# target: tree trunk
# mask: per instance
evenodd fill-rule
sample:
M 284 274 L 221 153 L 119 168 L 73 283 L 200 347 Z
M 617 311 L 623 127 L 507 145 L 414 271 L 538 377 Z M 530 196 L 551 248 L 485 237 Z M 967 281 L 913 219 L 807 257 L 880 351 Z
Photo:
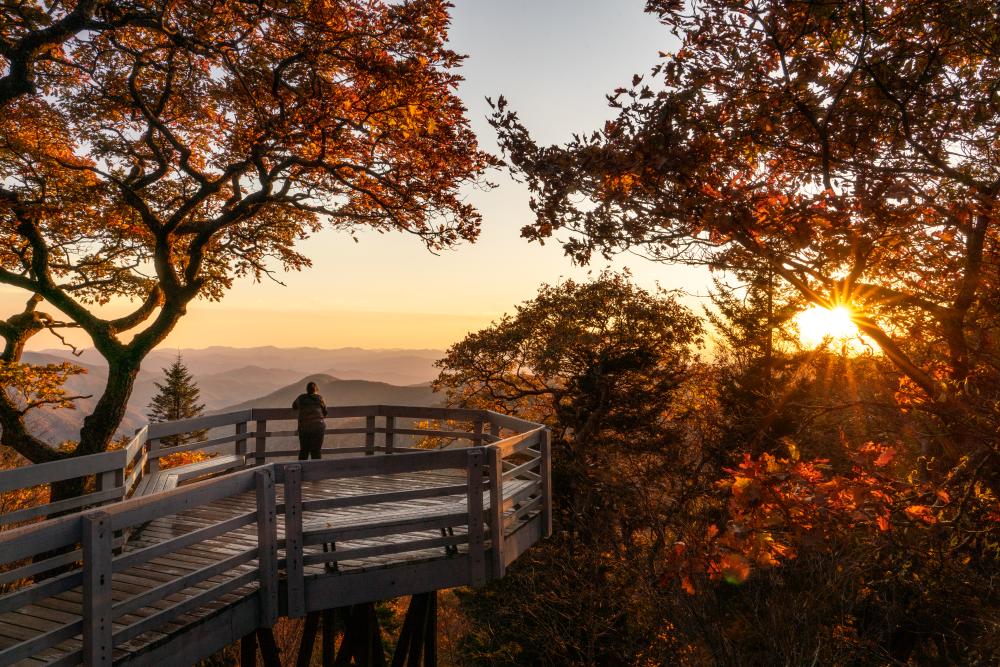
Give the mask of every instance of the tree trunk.
M 110 358 L 109 362 L 108 381 L 103 393 L 92 413 L 85 418 L 80 435 L 80 440 L 75 453 L 81 455 L 99 453 L 106 450 L 125 415 L 128 403 L 139 368 L 139 363 L 127 358 Z

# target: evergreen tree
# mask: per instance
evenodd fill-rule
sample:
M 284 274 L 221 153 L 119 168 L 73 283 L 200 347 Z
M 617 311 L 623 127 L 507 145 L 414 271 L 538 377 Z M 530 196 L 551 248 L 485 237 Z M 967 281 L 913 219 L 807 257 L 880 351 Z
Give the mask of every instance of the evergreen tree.
M 789 288 L 781 284 L 771 266 L 735 248 L 728 255 L 733 268 L 729 276 L 738 282 L 734 286 L 716 277 L 710 297 L 715 309 L 705 309 L 705 315 L 713 326 L 717 344 L 716 368 L 722 405 L 729 418 L 724 428 L 726 448 L 739 456 L 746 449 L 757 455 L 765 451 L 781 451 L 783 437 L 792 435 L 796 421 L 788 402 L 803 391 L 801 374 L 797 372 L 803 362 L 803 353 L 788 325 L 799 306 L 799 301 Z
M 163 369 L 164 374 L 163 383 L 154 382 L 158 391 L 149 404 L 147 416 L 154 422 L 161 422 L 192 418 L 203 414 L 204 405 L 199 403 L 200 391 L 191 374 L 182 361 L 182 356 L 178 353 L 177 358 L 170 367 Z M 165 446 L 174 446 L 205 439 L 207 432 L 203 430 L 182 435 L 164 438 L 162 442 Z

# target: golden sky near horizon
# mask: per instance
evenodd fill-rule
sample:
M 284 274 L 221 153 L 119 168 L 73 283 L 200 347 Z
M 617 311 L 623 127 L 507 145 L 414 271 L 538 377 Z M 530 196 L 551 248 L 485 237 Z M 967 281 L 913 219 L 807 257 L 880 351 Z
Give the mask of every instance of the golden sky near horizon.
M 256 345 L 387 348 L 445 348 L 536 295 L 539 284 L 568 278 L 583 279 L 607 266 L 602 261 L 586 268 L 574 267 L 557 244 L 529 244 L 518 236 L 520 228 L 532 220 L 526 188 L 497 171 L 489 177 L 500 186 L 490 192 L 470 191 L 467 196 L 485 217 L 480 240 L 434 256 L 411 235 L 360 233 L 358 244 L 345 234 L 325 230 L 299 246 L 314 264 L 300 273 L 280 275 L 285 285 L 239 281 L 220 303 L 196 301 L 162 346 L 199 349 L 213 345 L 248 347 Z M 595 129 L 613 115 L 604 94 L 630 81 L 633 73 L 645 73 L 657 62 L 657 52 L 672 48 L 668 33 L 643 11 L 644 0 L 507 0 L 501 3 L 484 0 L 462 0 L 453 11 L 452 48 L 469 56 L 461 73 L 467 78 L 460 90 L 483 149 L 495 151 L 494 133 L 485 120 L 489 110 L 484 98 L 503 93 L 542 142 L 558 143 L 569 139 L 571 132 Z M 662 266 L 630 255 L 613 263 L 613 268 L 629 267 L 638 284 L 651 288 L 658 284 L 704 295 L 709 283 L 706 270 Z M 0 285 L 0 312 L 10 313 L 21 308 L 28 295 Z M 30 349 L 56 348 L 60 342 L 45 333 L 32 339 Z M 108 316 L 127 310 L 123 303 L 109 309 Z M 89 347 L 89 341 L 79 335 L 71 337 L 78 344 Z M 687 302 L 700 311 L 698 298 Z

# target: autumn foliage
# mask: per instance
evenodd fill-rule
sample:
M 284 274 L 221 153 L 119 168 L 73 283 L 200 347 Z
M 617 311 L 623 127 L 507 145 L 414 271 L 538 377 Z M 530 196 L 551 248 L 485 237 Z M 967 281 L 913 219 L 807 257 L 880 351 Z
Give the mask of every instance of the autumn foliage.
M 492 160 L 479 150 L 455 91 L 461 57 L 447 48 L 448 4 L 438 0 L 257 3 L 90 1 L 54 5 L 20 0 L 0 6 L 0 283 L 22 290 L 28 306 L 0 323 L 5 373 L 32 373 L 48 382 L 59 377 L 55 369 L 28 369 L 19 363 L 25 342 L 39 332 L 81 328 L 109 365 L 109 381 L 92 414 L 85 416 L 76 455 L 104 451 L 119 426 L 141 360 L 168 334 L 194 298 L 218 300 L 238 276 L 266 279 L 276 270 L 298 270 L 310 264 L 294 245 L 324 224 L 348 231 L 365 228 L 411 232 L 433 249 L 476 238 L 481 217 L 460 195 L 461 186 L 477 182 Z M 23 409 L 73 400 L 52 392 L 19 402 L 0 395 L 1 442 L 35 463 L 65 456 L 25 426 Z M 108 319 L 101 308 L 113 300 L 133 302 L 131 313 Z

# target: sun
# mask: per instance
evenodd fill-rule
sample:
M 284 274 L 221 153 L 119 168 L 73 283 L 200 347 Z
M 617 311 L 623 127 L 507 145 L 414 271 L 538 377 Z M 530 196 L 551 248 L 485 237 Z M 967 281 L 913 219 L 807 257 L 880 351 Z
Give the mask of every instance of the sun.
M 815 347 L 831 339 L 838 341 L 843 341 L 857 337 L 859 333 L 857 326 L 853 323 L 851 310 L 845 306 L 837 306 L 833 308 L 825 308 L 818 306 L 813 306 L 795 316 L 795 320 L 798 327 L 800 340 L 809 347 Z

